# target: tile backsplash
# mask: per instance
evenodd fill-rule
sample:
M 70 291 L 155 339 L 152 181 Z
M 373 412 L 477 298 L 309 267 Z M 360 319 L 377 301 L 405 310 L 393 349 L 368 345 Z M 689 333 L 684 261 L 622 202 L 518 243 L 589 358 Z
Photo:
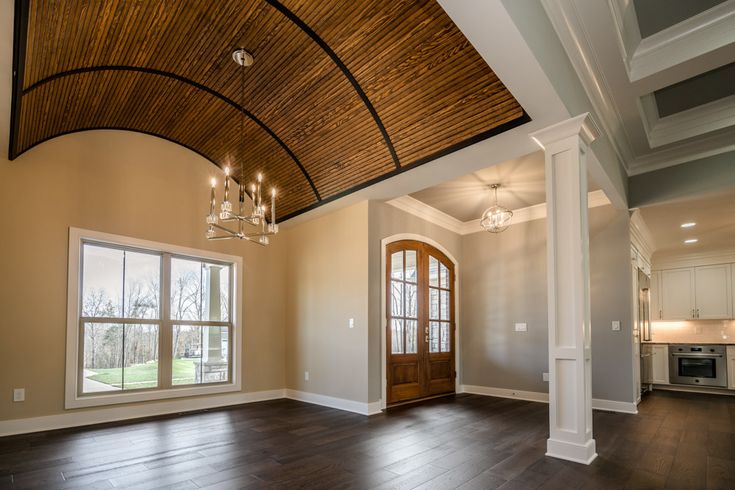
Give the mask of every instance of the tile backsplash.
M 735 321 L 731 320 L 698 320 L 696 321 L 655 321 L 651 323 L 651 334 L 653 342 L 672 343 L 735 343 Z

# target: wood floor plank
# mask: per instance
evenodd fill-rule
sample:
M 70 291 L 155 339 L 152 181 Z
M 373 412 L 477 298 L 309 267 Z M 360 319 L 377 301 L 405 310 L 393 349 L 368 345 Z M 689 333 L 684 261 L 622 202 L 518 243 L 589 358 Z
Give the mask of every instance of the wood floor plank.
M 472 489 L 673 488 L 735 488 L 735 397 L 665 392 L 655 392 L 643 399 L 637 416 L 594 411 L 594 430 L 599 456 L 589 467 L 544 456 L 548 431 L 548 406 L 544 404 L 472 395 L 459 395 L 399 408 L 369 418 L 355 414 L 289 400 L 278 400 L 207 412 L 0 438 L 0 490 L 31 489 L 49 490 L 131 488 L 141 489 L 320 488 Z

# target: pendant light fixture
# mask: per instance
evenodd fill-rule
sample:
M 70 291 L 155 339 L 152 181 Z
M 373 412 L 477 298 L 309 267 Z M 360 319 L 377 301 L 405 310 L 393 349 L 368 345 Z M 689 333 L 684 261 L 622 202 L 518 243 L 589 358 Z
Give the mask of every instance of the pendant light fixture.
M 210 206 L 209 213 L 206 218 L 207 228 L 206 238 L 211 240 L 242 239 L 252 241 L 264 246 L 269 244 L 269 237 L 278 233 L 275 204 L 276 192 L 275 188 L 271 188 L 270 224 L 266 219 L 266 208 L 263 204 L 261 190 L 263 183 L 263 176 L 260 172 L 257 176 L 257 184 L 251 184 L 249 195 L 244 182 L 244 161 L 240 161 L 239 195 L 239 208 L 237 213 L 233 213 L 233 207 L 230 201 L 230 166 L 225 167 L 224 196 L 218 215 L 217 211 L 215 190 L 217 183 L 215 178 L 211 180 Z M 250 53 L 243 49 L 238 49 L 232 55 L 233 59 L 241 68 L 241 74 L 242 108 L 245 102 L 245 69 L 253 64 L 254 58 Z M 240 133 L 242 144 L 241 159 L 246 153 L 246 145 L 244 125 L 246 115 L 241 110 Z M 252 205 L 249 215 L 245 211 L 245 198 L 246 194 L 250 199 Z M 246 224 L 256 227 L 256 231 L 248 233 L 243 229 Z M 224 223 L 237 223 L 237 230 L 226 227 Z M 223 235 L 217 235 L 217 231 L 223 232 Z
M 487 231 L 493 233 L 499 233 L 506 230 L 510 225 L 513 214 L 512 211 L 498 204 L 497 189 L 502 186 L 499 184 L 493 184 L 489 187 L 494 191 L 494 204 L 485 210 L 480 221 L 481 226 Z

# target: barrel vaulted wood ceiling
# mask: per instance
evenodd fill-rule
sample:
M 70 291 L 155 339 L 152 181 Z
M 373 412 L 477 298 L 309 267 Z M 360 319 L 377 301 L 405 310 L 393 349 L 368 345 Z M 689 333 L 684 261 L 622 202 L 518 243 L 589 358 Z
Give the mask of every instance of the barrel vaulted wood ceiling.
M 132 0 L 87 1 L 71 0 L 17 0 L 16 11 L 13 102 L 9 153 L 11 160 L 39 143 L 63 134 L 90 129 L 121 129 L 148 133 L 179 143 L 222 167 L 229 164 L 238 176 L 241 162 L 247 180 L 260 170 L 280 189 L 279 205 L 287 218 L 530 120 L 525 111 L 434 0 L 231 0 L 194 1 Z M 241 94 L 240 68 L 231 60 L 232 50 L 241 46 L 254 54 L 255 64 L 246 71 L 244 105 Z M 242 152 L 239 111 L 245 112 L 247 148 Z

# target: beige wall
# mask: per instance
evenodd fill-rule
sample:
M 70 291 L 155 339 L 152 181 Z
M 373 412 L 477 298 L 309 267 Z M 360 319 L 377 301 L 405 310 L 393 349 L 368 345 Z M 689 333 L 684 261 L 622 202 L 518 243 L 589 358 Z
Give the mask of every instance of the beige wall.
M 242 288 L 244 301 L 243 392 L 283 388 L 285 382 L 284 339 L 285 316 L 282 303 L 285 274 L 285 244 L 281 236 L 275 237 L 271 247 L 265 248 L 243 242 L 209 242 L 204 238 L 209 178 L 215 175 L 215 166 L 188 150 L 155 137 L 120 131 L 94 131 L 64 136 L 36 147 L 12 162 L 0 159 L 0 278 L 0 416 L 1 420 L 63 413 L 67 290 L 68 230 L 71 226 L 242 256 L 244 264 Z M 12 388 L 25 387 L 27 400 L 22 403 L 12 403 Z M 1 127 L 0 134 L 7 135 L 7 127 Z M 0 100 L 7 100 L 3 91 Z
M 289 229 L 283 234 L 287 244 L 286 347 L 286 379 L 288 388 L 301 391 L 361 402 L 368 402 L 368 365 L 367 352 L 368 320 L 368 202 L 363 202 Z M 350 318 L 354 318 L 354 329 L 348 327 Z M 309 381 L 305 380 L 304 371 L 309 371 Z

